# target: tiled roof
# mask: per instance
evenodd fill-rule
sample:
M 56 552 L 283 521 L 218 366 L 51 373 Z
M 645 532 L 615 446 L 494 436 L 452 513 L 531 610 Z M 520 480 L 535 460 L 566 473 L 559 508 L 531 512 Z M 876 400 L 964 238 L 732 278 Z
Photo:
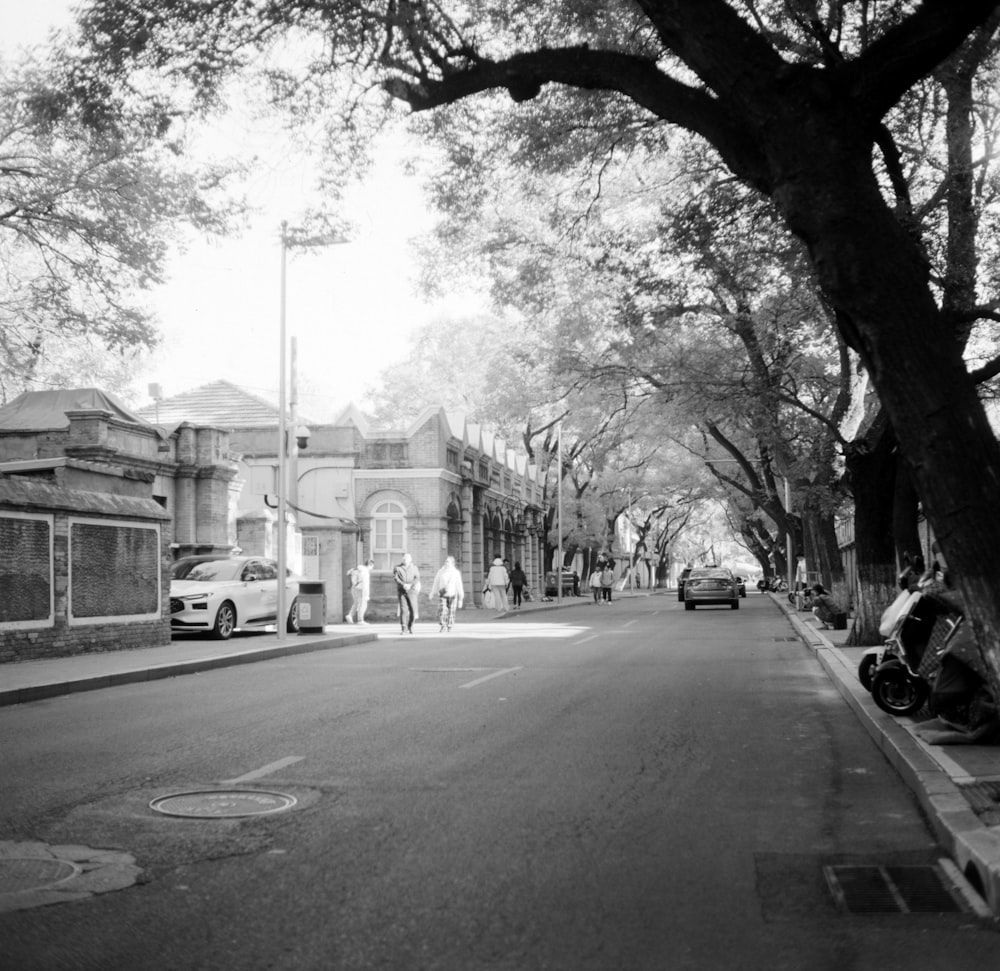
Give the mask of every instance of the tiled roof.
M 157 520 L 167 520 L 171 517 L 156 500 L 69 489 L 36 480 L 0 476 L 0 502 L 7 506 L 30 508 L 38 507 L 73 511 L 79 514 L 88 513 L 112 515 L 124 515 Z
M 94 388 L 36 391 L 24 392 L 7 405 L 0 407 L 0 430 L 31 431 L 59 430 L 68 428 L 70 422 L 65 412 L 80 410 L 97 410 L 109 413 L 119 420 L 134 423 L 142 423 L 141 412 L 130 410 L 113 395 Z
M 137 413 L 148 421 L 167 426 L 173 426 L 186 421 L 198 425 L 212 425 L 224 428 L 239 428 L 277 425 L 280 411 L 276 405 L 225 380 L 219 380 L 162 400 L 156 405 L 151 405 L 138 409 Z

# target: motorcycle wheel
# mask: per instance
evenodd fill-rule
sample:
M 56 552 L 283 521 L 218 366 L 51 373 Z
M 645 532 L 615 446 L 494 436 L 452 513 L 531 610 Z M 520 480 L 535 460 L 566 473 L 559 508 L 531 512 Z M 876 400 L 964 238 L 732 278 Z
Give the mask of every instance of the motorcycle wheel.
M 861 684 L 867 691 L 871 692 L 875 673 L 879 665 L 877 654 L 867 654 L 862 657 L 858 667 L 858 677 Z
M 926 702 L 929 691 L 927 683 L 921 679 L 914 679 L 902 666 L 885 668 L 876 671 L 873 677 L 871 692 L 876 705 L 882 710 L 897 717 L 910 715 L 920 710 Z

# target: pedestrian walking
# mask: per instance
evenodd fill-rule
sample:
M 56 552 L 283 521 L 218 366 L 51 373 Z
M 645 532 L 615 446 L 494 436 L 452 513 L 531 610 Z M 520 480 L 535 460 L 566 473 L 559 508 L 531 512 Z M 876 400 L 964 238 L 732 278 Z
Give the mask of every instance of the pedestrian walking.
M 609 564 L 605 563 L 600 575 L 600 584 L 603 602 L 610 603 L 612 600 L 612 590 L 614 579 L 613 570 Z
M 438 596 L 440 600 L 439 617 L 439 632 L 450 631 L 454 625 L 456 610 L 462 608 L 464 599 L 464 587 L 461 574 L 457 567 L 453 556 L 448 556 L 441 568 L 435 576 L 431 594 Z
M 509 574 L 505 568 L 501 557 L 496 556 L 493 561 L 487 577 L 492 600 L 492 606 L 498 611 L 497 616 L 504 616 L 508 611 L 507 598 L 507 588 L 510 582 Z
M 397 589 L 397 600 L 402 633 L 412 633 L 413 622 L 416 618 L 413 602 L 415 600 L 420 578 L 419 572 L 409 553 L 405 553 L 401 562 L 392 570 Z
M 360 625 L 368 626 L 365 617 L 370 595 L 370 584 L 371 570 L 374 565 L 374 560 L 369 559 L 349 571 L 351 583 L 352 606 L 345 618 L 347 623 L 352 624 L 356 622 Z
M 348 571 L 348 583 L 352 598 L 352 604 L 344 619 L 347 624 L 354 624 L 354 619 L 353 615 L 357 612 L 360 602 L 360 574 L 359 567 L 355 566 Z
M 514 567 L 509 576 L 511 588 L 513 592 L 513 609 L 517 610 L 521 609 L 522 603 L 522 595 L 523 589 L 527 583 L 527 577 L 519 562 L 515 562 Z
M 601 567 L 597 566 L 591 573 L 589 581 L 589 585 L 595 604 L 600 604 L 602 596 L 601 585 Z

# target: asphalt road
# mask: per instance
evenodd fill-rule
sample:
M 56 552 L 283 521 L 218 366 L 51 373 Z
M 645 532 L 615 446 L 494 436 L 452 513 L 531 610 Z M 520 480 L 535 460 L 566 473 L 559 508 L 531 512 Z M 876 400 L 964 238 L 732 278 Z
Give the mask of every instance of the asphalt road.
M 469 611 L 449 636 L 429 626 L 416 635 L 252 665 L 0 709 L 0 839 L 125 849 L 143 869 L 139 884 L 77 902 L 0 914 L 0 964 L 6 969 L 445 969 L 449 971 L 563 969 L 952 969 L 1000 967 L 1000 937 L 994 925 L 965 914 L 851 915 L 836 910 L 822 868 L 833 864 L 924 865 L 940 855 L 916 804 L 774 604 L 752 592 L 740 608 L 684 608 L 666 595 L 477 624 Z M 150 811 L 149 801 L 180 790 L 254 787 L 281 791 L 299 800 L 288 812 L 237 819 L 177 819 Z

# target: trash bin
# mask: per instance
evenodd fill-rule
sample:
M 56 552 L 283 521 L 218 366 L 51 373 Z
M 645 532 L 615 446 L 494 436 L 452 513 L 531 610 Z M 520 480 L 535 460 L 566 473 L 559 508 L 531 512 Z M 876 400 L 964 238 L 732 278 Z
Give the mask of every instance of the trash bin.
M 326 604 L 325 581 L 300 581 L 298 599 L 298 630 L 299 634 L 323 632 L 325 628 L 326 616 Z

